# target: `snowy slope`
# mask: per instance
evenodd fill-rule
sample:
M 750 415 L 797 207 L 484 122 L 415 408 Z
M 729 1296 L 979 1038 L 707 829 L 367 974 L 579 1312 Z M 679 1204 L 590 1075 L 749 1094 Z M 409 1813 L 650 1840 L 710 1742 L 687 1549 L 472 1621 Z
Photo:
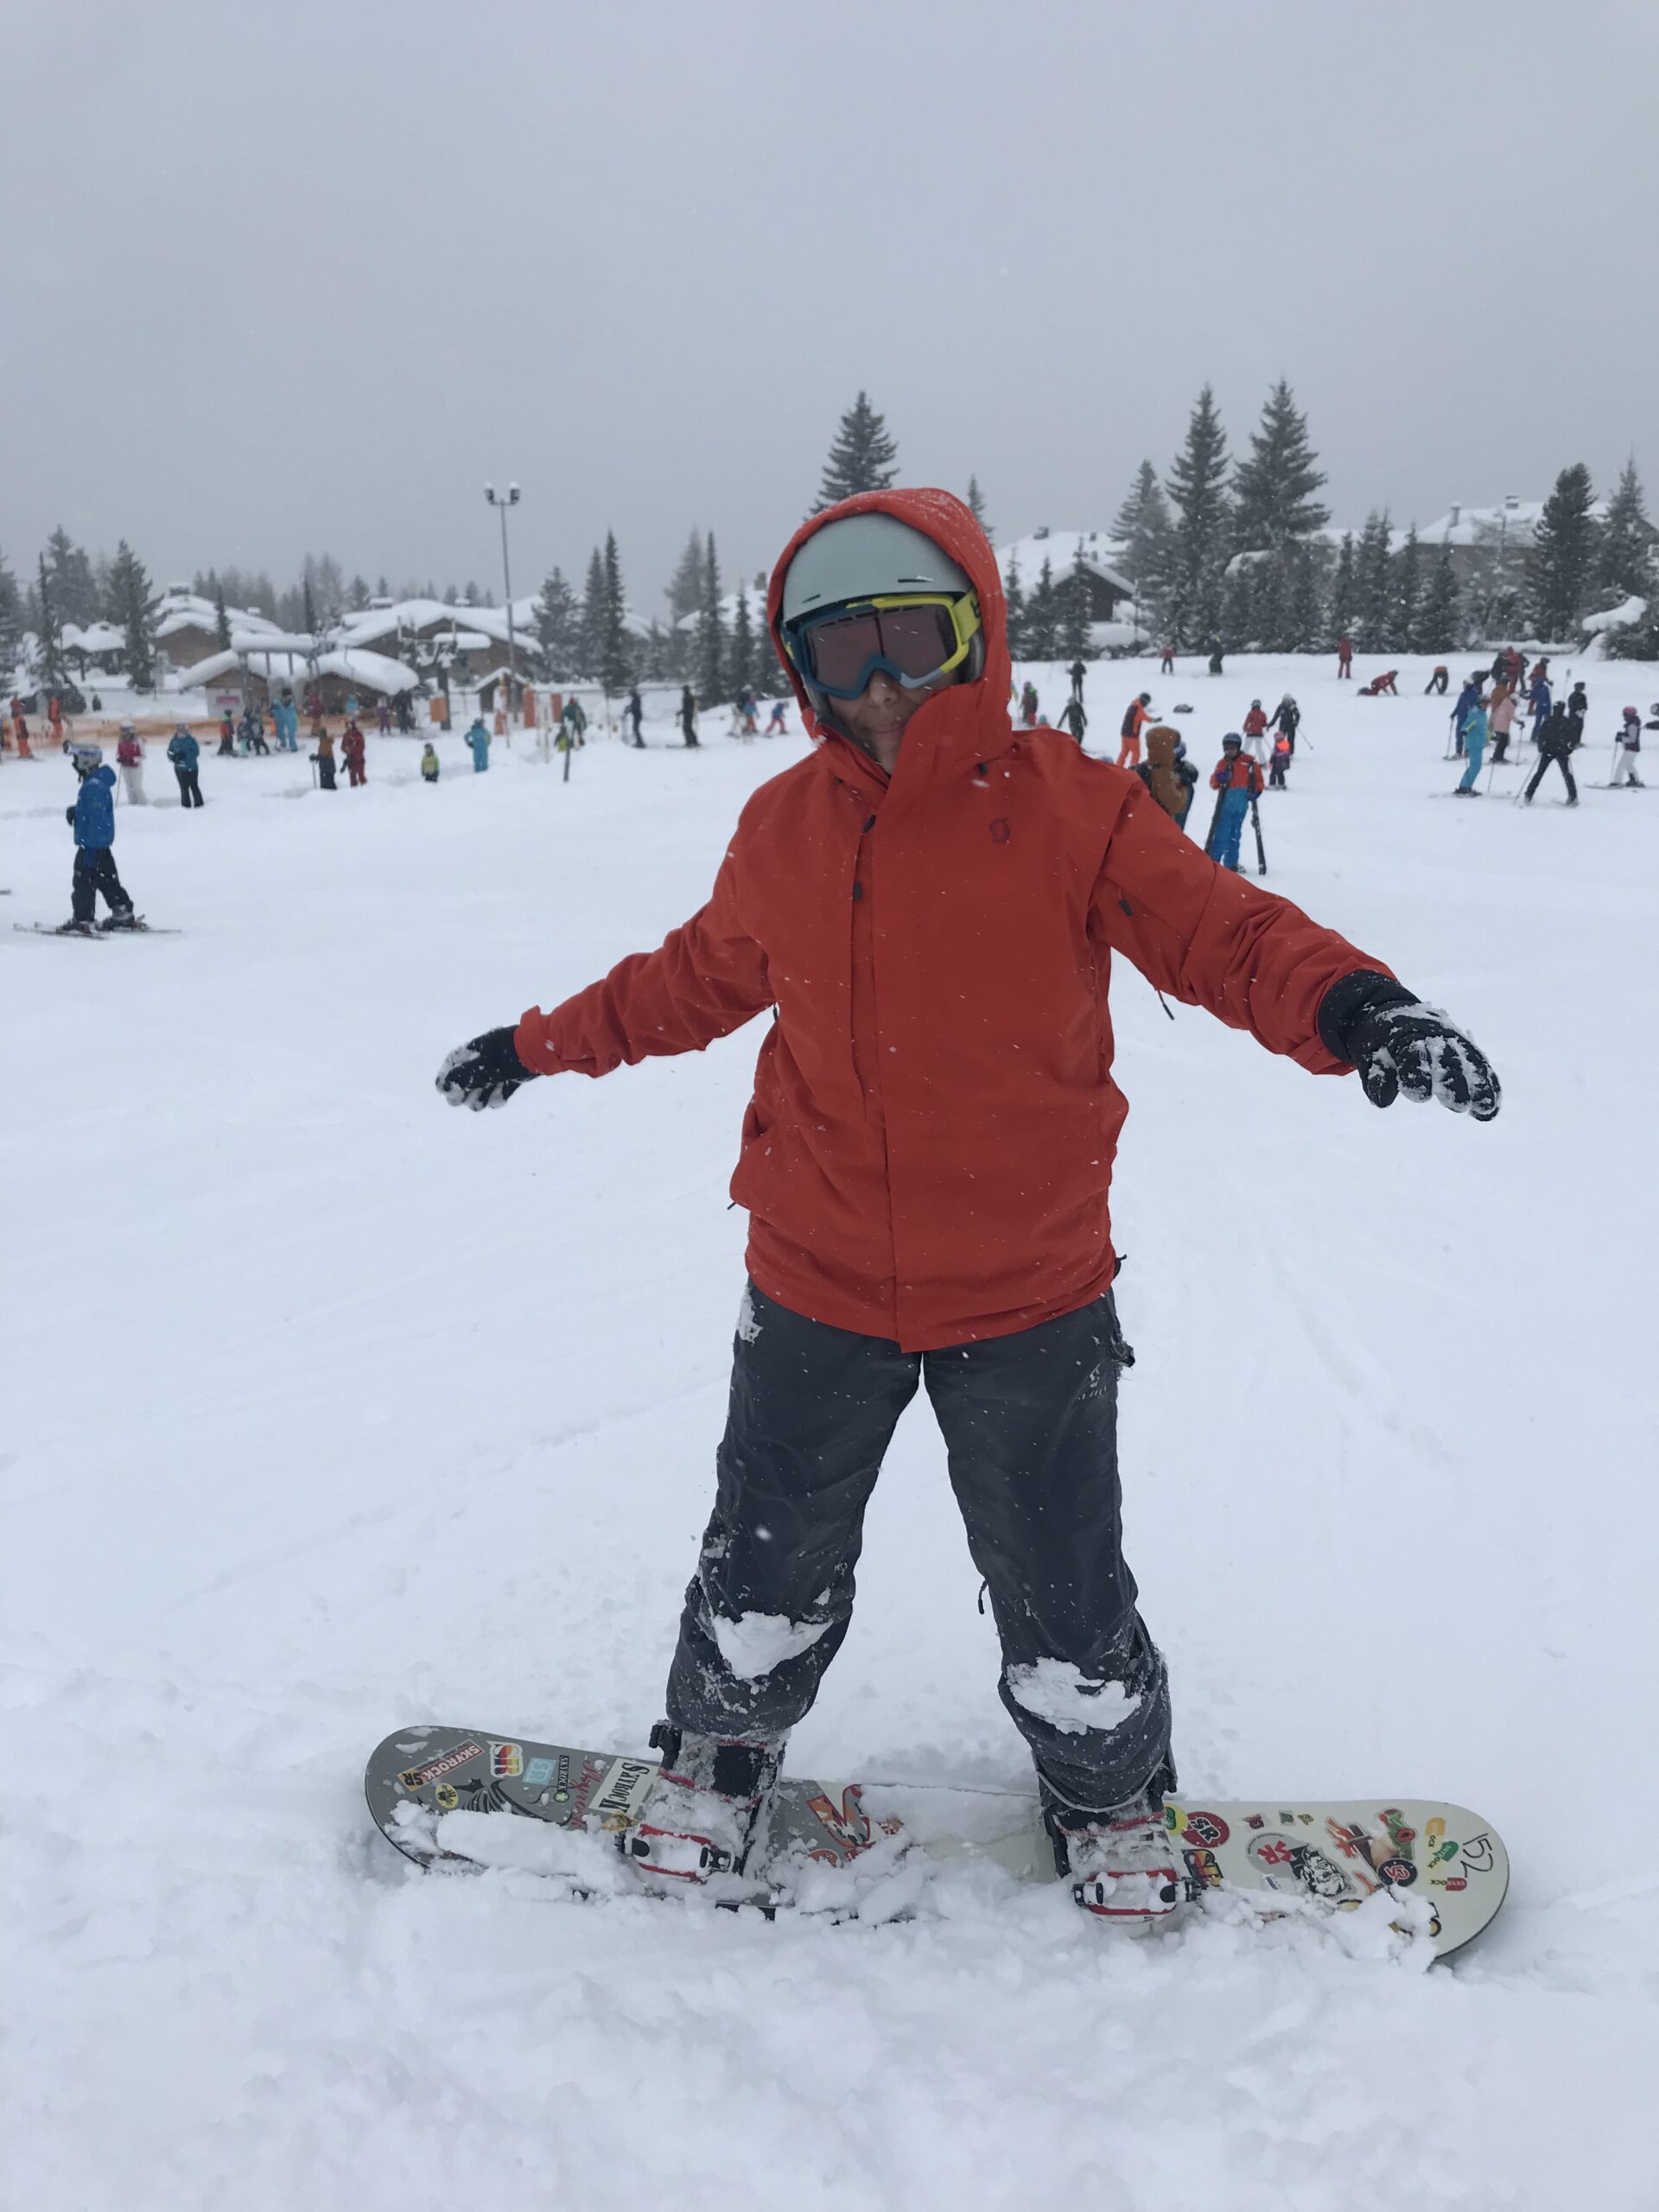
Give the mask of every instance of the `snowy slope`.
M 1466 1020 L 1501 1068 L 1506 1106 L 1489 1129 L 1313 1080 L 1119 969 L 1113 999 L 1130 1116 L 1116 1184 L 1123 1319 L 1140 1357 L 1123 1401 L 1127 1534 L 1149 1623 L 1171 1655 L 1186 1794 L 1427 1789 L 1477 1806 L 1509 1840 L 1516 1885 L 1497 1928 L 1453 1967 L 1353 1957 L 1321 1929 L 1197 1920 L 1165 1942 L 1104 1942 L 1057 1891 L 1011 1894 L 981 1875 L 940 1881 L 905 1925 L 776 1925 L 645 1904 L 557 1905 L 519 1876 L 423 1878 L 371 1834 L 359 1790 L 364 1755 L 396 1723 L 429 1718 L 643 1747 L 709 1491 L 744 1230 L 726 1195 L 758 1028 L 693 1058 L 531 1088 L 501 1115 L 450 1114 L 430 1089 L 444 1050 L 654 942 L 703 898 L 742 799 L 801 740 L 683 752 L 590 745 L 570 780 L 521 754 L 421 787 L 411 741 L 371 740 L 369 790 L 315 794 L 304 760 L 203 761 L 206 811 L 122 810 L 117 857 L 143 908 L 186 935 L 87 946 L 5 933 L 7 1194 L 3 1825 L 9 2109 L 0 2200 L 39 2212 L 380 2212 L 449 2201 L 877 2208 L 1225 2205 L 1230 2212 L 1659 2203 L 1659 1888 L 1647 1859 L 1659 1812 L 1652 1745 L 1655 1196 L 1648 1141 L 1659 796 L 1589 791 L 1576 813 L 1553 804 L 1444 804 L 1446 702 L 1357 700 L 1324 663 L 1241 663 L 1223 680 L 1118 663 L 1089 673 L 1096 748 L 1142 684 L 1184 721 L 1202 766 L 1253 696 L 1294 690 L 1307 713 L 1291 791 L 1262 802 L 1271 880 Z M 1024 1780 L 930 1417 L 906 1415 L 871 1515 L 856 1620 L 791 1758 L 798 1771 Z M 67 766 L 0 766 L 3 918 L 58 919 L 67 908 Z M 1618 706 L 1659 694 L 1659 671 L 1596 671 L 1586 785 L 1605 780 Z

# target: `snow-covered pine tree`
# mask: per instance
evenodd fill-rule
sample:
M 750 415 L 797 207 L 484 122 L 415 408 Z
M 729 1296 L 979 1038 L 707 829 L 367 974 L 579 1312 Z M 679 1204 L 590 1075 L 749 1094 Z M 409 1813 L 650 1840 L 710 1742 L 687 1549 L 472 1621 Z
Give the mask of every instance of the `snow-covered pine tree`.
M 1137 607 L 1142 625 L 1156 630 L 1163 621 L 1174 529 L 1168 505 L 1153 462 L 1145 459 L 1115 518 L 1112 535 L 1123 550 L 1119 564 L 1135 588 Z
M 1389 558 L 1391 530 L 1387 509 L 1370 512 L 1354 554 L 1353 592 L 1354 606 L 1354 635 L 1357 643 L 1372 652 L 1395 650 L 1392 583 Z
M 0 691 L 9 696 L 15 682 L 22 629 L 22 601 L 16 581 L 3 555 L 0 553 Z
M 694 525 L 665 590 L 671 610 L 671 626 L 696 613 L 702 601 L 705 555 L 701 531 Z
M 221 651 L 228 651 L 231 645 L 231 632 L 224 590 L 216 575 L 213 579 L 213 595 L 214 608 L 214 624 L 216 639 Z M 308 602 L 309 590 L 308 584 L 306 588 Z
M 1402 543 L 1391 558 L 1392 604 L 1391 617 L 1391 642 L 1394 648 L 1404 652 L 1422 650 L 1421 630 L 1424 593 L 1421 545 L 1414 519 Z
M 1421 601 L 1417 624 L 1418 649 L 1427 652 L 1450 652 L 1461 644 L 1459 586 L 1447 546 L 1442 543 Z
M 753 657 L 753 629 L 747 587 L 740 582 L 730 639 L 730 658 L 734 690 L 741 690 L 749 683 L 751 665 Z
M 811 512 L 816 513 L 847 497 L 863 492 L 890 488 L 896 475 L 897 445 L 887 432 L 884 418 L 872 409 L 866 393 L 861 389 L 853 405 L 843 414 L 823 470 L 818 495 Z
M 58 624 L 67 622 L 84 626 L 97 620 L 100 614 L 99 596 L 92 563 L 86 551 L 73 542 L 60 524 L 48 539 L 45 557 L 45 568 Z
M 1230 564 L 1224 578 L 1218 632 L 1219 639 L 1229 652 L 1263 649 L 1268 633 L 1277 618 L 1277 588 L 1280 578 L 1272 556 Z
M 1249 454 L 1239 462 L 1233 480 L 1234 544 L 1243 550 L 1270 548 L 1287 537 L 1307 536 L 1329 522 L 1329 510 L 1313 496 L 1326 480 L 1310 442 L 1305 415 L 1297 408 L 1290 385 L 1282 377 L 1269 391 Z
M 1528 563 L 1528 576 L 1538 635 L 1548 640 L 1575 639 L 1580 619 L 1589 608 L 1594 586 L 1596 542 L 1592 488 L 1588 468 L 1581 462 L 1562 469 L 1540 516 Z
M 1058 649 L 1058 613 L 1051 559 L 1045 554 L 1038 580 L 1027 605 L 1025 620 L 1027 658 L 1044 662 L 1056 658 Z
M 155 651 L 149 602 L 149 582 L 145 567 L 124 539 L 120 540 L 111 568 L 111 594 L 124 634 L 124 659 L 129 683 L 135 690 L 149 691 L 155 689 Z
M 1281 593 L 1281 624 L 1278 650 L 1291 652 L 1312 652 L 1323 644 L 1321 634 L 1326 570 L 1330 563 L 1329 550 L 1319 539 L 1290 539 L 1280 550 L 1278 556 L 1284 568 L 1284 580 Z
M 586 576 L 581 613 L 581 676 L 592 680 L 599 675 L 604 653 L 606 621 L 605 575 L 602 552 L 596 545 L 592 550 Z
M 970 474 L 965 503 L 988 539 L 991 537 L 991 526 L 988 521 L 984 500 L 977 483 L 976 476 Z
M 551 680 L 563 682 L 579 673 L 581 621 L 580 610 L 574 591 L 558 567 L 555 566 L 543 585 L 537 605 L 536 626 L 537 645 Z
M 1230 509 L 1227 489 L 1229 462 L 1224 432 L 1215 406 L 1212 390 L 1206 383 L 1193 407 L 1183 448 L 1170 468 L 1165 489 L 1179 513 L 1171 549 L 1168 619 L 1178 641 L 1209 646 L 1220 635 L 1224 574 L 1230 550 Z
M 754 639 L 747 677 L 757 696 L 778 695 L 783 671 L 766 618 L 765 588 L 757 588 L 754 621 Z
M 603 556 L 603 607 L 601 655 L 598 673 L 607 693 L 625 692 L 631 680 L 632 643 L 626 624 L 626 600 L 614 531 L 607 531 Z
M 1342 636 L 1351 636 L 1355 620 L 1355 547 L 1351 532 L 1344 533 L 1339 546 L 1330 594 L 1326 643 L 1332 647 Z
M 694 684 L 699 703 L 705 707 L 723 702 L 728 696 L 728 671 L 729 664 L 721 602 L 720 575 L 715 536 L 711 531 L 705 541 L 702 594 L 698 611 Z
M 1601 605 L 1615 607 L 1632 595 L 1646 597 L 1652 590 L 1651 563 L 1659 535 L 1647 516 L 1642 484 L 1632 456 L 1622 471 L 1598 535 L 1595 564 L 1595 586 Z
M 38 688 L 46 693 L 64 691 L 66 673 L 61 638 L 61 620 L 55 603 L 44 553 L 37 562 L 37 625 L 38 651 L 37 671 Z
M 1057 642 L 1058 652 L 1068 662 L 1095 658 L 1092 634 L 1092 582 L 1083 556 L 1081 539 L 1075 551 L 1071 571 L 1058 588 L 1060 608 Z
M 1030 658 L 1028 645 L 1027 601 L 1020 575 L 1017 560 L 1011 557 L 1005 582 L 1006 623 L 1010 658 L 1016 660 Z

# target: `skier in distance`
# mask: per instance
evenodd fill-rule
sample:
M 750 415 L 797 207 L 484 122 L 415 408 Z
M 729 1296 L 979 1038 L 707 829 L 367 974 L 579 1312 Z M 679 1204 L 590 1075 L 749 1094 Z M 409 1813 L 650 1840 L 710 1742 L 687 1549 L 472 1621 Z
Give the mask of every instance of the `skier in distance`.
M 1274 894 L 1214 867 L 1131 772 L 1084 755 L 1065 732 L 1013 726 L 1003 590 L 993 550 L 965 505 L 938 489 L 861 493 L 804 523 L 772 572 L 767 615 L 814 749 L 747 801 L 706 904 L 653 952 L 633 955 L 558 1007 L 477 1036 L 446 1058 L 435 1080 L 451 1105 L 500 1107 L 529 1080 L 701 1049 L 770 1009 L 731 1192 L 751 1222 L 715 1505 L 685 1602 L 656 1742 L 663 1762 L 623 1847 L 645 1885 L 670 1890 L 746 1862 L 792 1728 L 807 1711 L 849 1625 L 864 1510 L 900 1410 L 925 1386 L 949 1444 L 950 1475 L 1001 1642 L 1001 1698 L 1033 1754 L 1057 1865 L 1080 1906 L 1110 1921 L 1161 1919 L 1182 1896 L 1161 1808 L 1173 1782 L 1167 1677 L 1122 1552 L 1115 1400 L 1128 1353 L 1117 1325 L 1108 1189 L 1125 1102 L 1112 1078 L 1108 987 L 1113 956 L 1315 1074 L 1357 1071 L 1373 1105 L 1404 1095 L 1490 1121 L 1499 1109 L 1498 1081 L 1477 1046 L 1371 957 Z

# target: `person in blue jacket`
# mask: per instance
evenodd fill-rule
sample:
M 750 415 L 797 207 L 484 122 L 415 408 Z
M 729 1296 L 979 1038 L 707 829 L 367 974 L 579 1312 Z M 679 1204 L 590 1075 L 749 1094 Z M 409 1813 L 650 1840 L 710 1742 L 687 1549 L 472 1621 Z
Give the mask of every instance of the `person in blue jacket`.
M 1535 746 L 1542 725 L 1550 716 L 1553 702 L 1552 693 L 1547 677 L 1537 673 L 1532 680 L 1529 692 L 1529 707 L 1532 727 L 1531 733 Z
M 475 773 L 488 771 L 490 736 L 480 716 L 475 716 L 474 722 L 465 734 L 465 741 L 471 750 Z
M 1458 697 L 1452 713 L 1452 724 L 1456 757 L 1462 757 L 1465 750 L 1464 727 L 1471 709 L 1478 704 L 1484 708 L 1483 677 L 1479 672 L 1469 677 Z
M 1475 785 L 1482 766 L 1489 731 L 1488 711 L 1478 693 L 1459 727 L 1459 750 L 1466 755 L 1467 765 L 1453 795 L 1465 796 L 1479 796 Z
M 101 892 L 110 909 L 108 929 L 135 926 L 134 907 L 117 874 L 111 849 L 115 833 L 113 793 L 116 780 L 114 772 L 102 761 L 101 750 L 94 745 L 74 746 L 71 756 L 81 785 L 75 804 L 66 810 L 66 817 L 73 829 L 76 850 L 72 881 L 72 921 L 62 925 L 63 933 L 93 934 L 96 897 Z
M 199 742 L 187 727 L 181 723 L 177 726 L 167 748 L 168 757 L 174 766 L 180 789 L 181 806 L 186 810 L 199 809 L 204 804 L 199 780 Z
M 272 708 L 278 747 L 291 753 L 298 752 L 297 735 L 298 712 L 290 687 L 283 686 L 279 700 Z

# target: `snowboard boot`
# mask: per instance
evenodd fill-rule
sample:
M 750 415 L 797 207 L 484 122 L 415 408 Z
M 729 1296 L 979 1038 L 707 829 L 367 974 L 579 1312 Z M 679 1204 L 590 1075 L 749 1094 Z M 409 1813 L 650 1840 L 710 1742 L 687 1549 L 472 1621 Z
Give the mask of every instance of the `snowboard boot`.
M 741 1872 L 758 1833 L 781 1764 L 784 1742 L 754 1744 L 686 1733 L 663 1721 L 652 1731 L 651 1742 L 662 1754 L 658 1775 L 648 1789 L 637 1821 L 618 1836 L 619 1847 L 638 1872 L 652 1880 L 696 1885 L 718 1875 Z
M 1091 1814 L 1046 1801 L 1044 1815 L 1061 1879 L 1070 1879 L 1074 1902 L 1086 1912 L 1104 1920 L 1141 1929 L 1171 1917 L 1185 1898 L 1185 1886 L 1179 1858 L 1163 1817 L 1163 1789 L 1156 1781 L 1142 1796 L 1109 1810 Z

